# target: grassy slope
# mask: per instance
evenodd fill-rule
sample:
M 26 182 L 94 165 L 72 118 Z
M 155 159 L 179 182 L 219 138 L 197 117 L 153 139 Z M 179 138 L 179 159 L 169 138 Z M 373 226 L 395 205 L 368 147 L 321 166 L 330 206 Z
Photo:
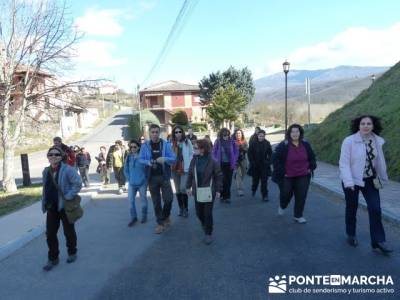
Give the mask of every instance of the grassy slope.
M 350 120 L 361 114 L 372 114 L 381 117 L 384 129 L 381 135 L 386 141 L 384 148 L 385 155 L 388 165 L 389 177 L 394 180 L 400 181 L 400 133 L 399 129 L 400 125 L 400 62 L 399 62 L 378 79 L 374 84 L 367 89 L 361 92 L 355 99 L 344 106 L 340 109 L 332 113 L 319 125 L 311 129 L 307 134 L 307 139 L 312 142 L 317 154 L 319 160 L 325 161 L 330 163 L 337 164 L 339 158 L 341 145 L 342 141 L 349 133 Z

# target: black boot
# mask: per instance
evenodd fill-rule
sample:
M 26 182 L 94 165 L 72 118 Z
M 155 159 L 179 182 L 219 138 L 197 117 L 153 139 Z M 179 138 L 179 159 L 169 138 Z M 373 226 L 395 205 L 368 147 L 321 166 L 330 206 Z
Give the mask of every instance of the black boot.
M 385 245 L 385 243 L 372 243 L 371 245 L 374 250 L 379 249 L 382 253 L 386 255 L 394 251 L 386 246 L 388 245 Z
M 186 194 L 182 194 L 183 210 L 183 217 L 187 218 L 188 216 L 188 195 Z
M 182 197 L 183 195 L 179 193 L 177 193 L 176 196 L 178 202 L 179 208 L 179 212 L 178 216 L 183 216 L 183 201 Z

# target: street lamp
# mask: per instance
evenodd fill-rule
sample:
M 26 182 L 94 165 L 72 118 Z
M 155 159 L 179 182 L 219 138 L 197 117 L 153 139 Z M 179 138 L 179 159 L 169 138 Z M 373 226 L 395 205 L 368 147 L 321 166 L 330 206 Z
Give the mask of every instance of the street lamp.
M 285 74 L 285 134 L 287 131 L 288 124 L 287 111 L 287 75 L 289 71 L 290 63 L 285 60 L 285 62 L 283 64 L 283 70 Z

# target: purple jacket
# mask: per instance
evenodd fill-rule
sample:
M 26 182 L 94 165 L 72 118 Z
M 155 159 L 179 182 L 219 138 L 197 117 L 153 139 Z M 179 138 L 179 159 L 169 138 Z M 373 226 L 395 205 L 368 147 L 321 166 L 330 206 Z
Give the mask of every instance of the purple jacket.
M 230 159 L 231 170 L 235 169 L 239 154 L 239 150 L 234 140 L 230 139 L 231 146 L 230 149 L 230 155 L 231 161 Z M 219 163 L 221 163 L 222 159 L 222 154 L 221 143 L 220 139 L 217 139 L 213 147 L 212 152 L 212 158 Z

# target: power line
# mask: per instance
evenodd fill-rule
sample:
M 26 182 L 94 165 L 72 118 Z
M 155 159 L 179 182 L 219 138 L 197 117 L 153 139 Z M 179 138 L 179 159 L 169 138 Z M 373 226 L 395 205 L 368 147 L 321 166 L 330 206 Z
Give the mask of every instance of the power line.
M 165 42 L 164 43 L 161 50 L 156 59 L 155 62 L 147 75 L 141 84 L 142 87 L 151 77 L 155 72 L 161 65 L 165 59 L 167 55 L 169 50 L 175 41 L 176 41 L 185 25 L 198 1 L 199 0 L 185 0 L 178 14 Z

